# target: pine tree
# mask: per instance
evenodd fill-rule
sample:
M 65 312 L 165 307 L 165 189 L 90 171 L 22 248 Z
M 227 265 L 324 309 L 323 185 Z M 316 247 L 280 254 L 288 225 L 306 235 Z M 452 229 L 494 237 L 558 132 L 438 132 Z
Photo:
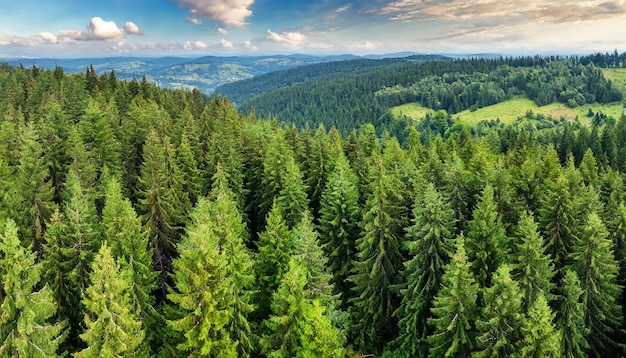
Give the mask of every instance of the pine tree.
M 543 239 L 539 234 L 537 225 L 534 221 L 532 214 L 525 212 L 520 219 L 517 228 L 518 243 L 514 258 L 514 269 L 513 274 L 520 287 L 524 298 L 523 305 L 526 309 L 531 309 L 538 298 L 551 299 L 552 297 L 551 291 L 554 287 L 551 281 L 554 276 L 554 270 L 552 261 L 546 253 Z
M 355 342 L 363 351 L 379 351 L 383 343 L 396 335 L 396 321 L 392 314 L 399 307 L 397 295 L 393 288 L 399 281 L 399 271 L 402 260 L 400 248 L 401 227 L 397 213 L 403 211 L 397 206 L 402 200 L 402 194 L 397 191 L 398 185 L 396 177 L 387 174 L 379 158 L 372 166 L 370 174 L 372 193 L 367 203 L 362 220 L 362 237 L 357 241 L 358 255 L 352 275 L 349 279 L 354 283 L 351 314 L 353 323 L 352 332 Z
M 180 257 L 173 261 L 173 274 L 175 289 L 171 290 L 167 297 L 177 308 L 179 318 L 168 321 L 168 327 L 184 335 L 183 341 L 178 344 L 178 349 L 187 353 L 192 356 L 207 356 L 218 355 L 228 357 L 233 357 L 237 355 L 237 342 L 231 339 L 227 326 L 231 320 L 234 298 L 231 293 L 232 277 L 227 277 L 227 258 L 222 252 L 220 241 L 213 230 L 214 222 L 207 218 L 207 199 L 201 199 L 192 214 L 192 222 L 181 242 L 177 246 Z
M 473 213 L 473 218 L 468 224 L 469 229 L 466 243 L 468 256 L 472 265 L 472 270 L 477 281 L 482 288 L 489 286 L 491 275 L 504 260 L 508 252 L 504 227 L 501 222 L 497 207 L 494 200 L 494 188 L 489 184 L 487 184 Z
M 112 255 L 109 247 L 104 243 L 93 261 L 90 277 L 91 285 L 87 288 L 83 303 L 86 309 L 84 321 L 86 329 L 79 337 L 87 343 L 87 347 L 73 356 L 78 357 L 127 356 L 140 357 L 147 357 L 148 353 L 145 349 L 141 349 L 145 334 L 141 323 L 139 308 L 134 302 L 132 295 L 132 279 L 129 273 L 122 270 Z
M 455 220 L 455 213 L 444 201 L 440 194 L 436 190 L 433 184 L 429 184 L 415 204 L 413 210 L 413 225 L 406 229 L 406 243 L 412 258 L 405 263 L 405 269 L 403 273 L 407 284 L 399 291 L 402 298 L 400 307 L 394 314 L 399 320 L 400 334 L 396 341 L 402 355 L 412 356 L 425 354 L 427 348 L 426 339 L 430 334 L 430 330 L 427 324 L 433 299 L 439 290 L 445 264 L 452 253 L 452 230 Z
M 477 341 L 478 345 L 482 350 L 474 352 L 473 356 L 480 357 L 511 356 L 518 352 L 517 346 L 522 339 L 521 331 L 524 317 L 522 313 L 522 295 L 518 285 L 511 277 L 511 266 L 504 264 L 497 269 L 492 278 L 493 285 L 485 290 L 484 299 L 486 305 L 482 311 L 482 318 L 476 321 L 477 330 L 479 334 Z
M 358 221 L 360 214 L 358 184 L 358 179 L 349 166 L 347 159 L 343 154 L 339 154 L 333 171 L 329 178 L 326 188 L 322 194 L 320 205 L 320 216 L 318 228 L 321 240 L 328 258 L 329 271 L 333 274 L 333 280 L 336 291 L 342 294 L 342 305 L 345 309 L 351 296 L 351 284 L 347 279 L 353 267 L 353 263 L 356 258 L 356 242 L 359 233 L 358 226 Z
M 561 353 L 562 356 L 568 358 L 582 357 L 587 355 L 586 352 L 590 347 L 587 340 L 588 332 L 588 328 L 585 324 L 585 303 L 581 300 L 583 293 L 578 276 L 574 271 L 566 270 L 562 282 L 562 292 L 560 306 L 557 318 L 557 326 L 560 331 L 563 351 Z
M 264 323 L 268 331 L 261 339 L 261 344 L 264 353 L 269 357 L 336 357 L 343 356 L 337 330 L 325 314 L 325 309 L 318 300 L 312 299 L 305 288 L 307 283 L 305 269 L 301 264 L 297 263 L 297 259 L 292 259 L 288 265 L 289 269 L 285 273 L 277 290 L 272 296 L 272 314 Z
M 539 294 L 531 304 L 528 310 L 528 316 L 525 320 L 522 330 L 524 336 L 524 340 L 521 344 L 520 351 L 522 357 L 560 357 L 562 353 L 562 348 L 560 336 L 560 332 L 554 327 L 553 321 L 555 315 L 550 308 L 546 299 L 543 294 Z
M 622 288 L 617 282 L 617 276 L 620 268 L 614 258 L 611 241 L 608 237 L 608 233 L 597 213 L 593 212 L 588 215 L 588 219 L 580 238 L 574 246 L 573 252 L 570 256 L 572 267 L 578 274 L 583 292 L 582 298 L 585 303 L 585 325 L 590 329 L 588 340 L 592 352 L 598 355 L 610 352 L 616 352 L 621 334 L 619 328 L 623 320 L 618 302 Z
M 55 315 L 57 308 L 51 289 L 46 285 L 36 292 L 40 284 L 42 265 L 35 264 L 36 254 L 21 245 L 16 224 L 11 220 L 7 220 L 0 238 L 0 285 L 0 356 L 39 357 L 54 357 L 60 355 L 59 346 L 65 338 L 67 321 L 55 322 L 51 320 Z
M 478 287 L 469 269 L 470 265 L 465 250 L 465 239 L 462 234 L 456 238 L 456 250 L 450 263 L 446 267 L 442 280 L 442 286 L 435 298 L 431 309 L 432 317 L 428 319 L 428 323 L 434 328 L 434 332 L 428 337 L 430 348 L 430 356 L 461 357 L 469 356 L 475 345 L 474 341 L 473 322 L 477 313 L 477 307 L 476 303 Z

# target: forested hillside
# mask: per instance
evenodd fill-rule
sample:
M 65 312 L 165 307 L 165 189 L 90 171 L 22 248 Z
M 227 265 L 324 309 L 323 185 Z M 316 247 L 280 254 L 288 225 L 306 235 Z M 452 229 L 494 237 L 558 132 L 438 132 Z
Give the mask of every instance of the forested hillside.
M 269 74 L 219 87 L 216 91 L 234 101 L 241 110 L 248 111 L 252 107 L 257 115 L 263 117 L 276 117 L 279 121 L 294 123 L 301 128 L 307 125 L 314 128 L 321 124 L 336 126 L 342 134 L 347 134 L 354 128 L 366 123 L 375 123 L 379 134 L 384 126 L 396 136 L 404 130 L 405 122 L 394 119 L 388 111 L 391 107 L 414 102 L 434 110 L 445 110 L 451 115 L 467 109 L 473 110 L 505 101 L 518 96 L 526 96 L 540 106 L 556 102 L 563 103 L 570 107 L 576 107 L 597 102 L 606 103 L 623 100 L 623 93 L 604 77 L 600 67 L 618 67 L 626 62 L 626 54 L 612 54 L 565 58 L 557 57 L 483 58 L 450 60 L 414 61 L 409 58 L 384 63 L 371 60 L 365 72 L 363 62 L 350 61 L 331 64 L 338 70 L 338 75 L 330 76 L 318 69 L 326 65 L 306 66 Z
M 0 184 L 0 356 L 139 356 L 182 357 L 195 356 L 350 357 L 365 356 L 542 357 L 619 356 L 625 354 L 624 307 L 626 216 L 626 118 L 596 116 L 589 126 L 530 113 L 509 125 L 490 120 L 472 128 L 456 123 L 441 110 L 418 126 L 403 127 L 404 146 L 384 129 L 379 137 L 365 112 L 382 107 L 364 98 L 351 116 L 337 110 L 334 118 L 349 135 L 342 135 L 336 127 L 300 128 L 238 112 L 228 99 L 204 96 L 198 91 L 164 90 L 144 81 L 119 82 L 113 75 L 65 74 L 62 69 L 15 68 L 3 63 L 0 72 Z M 557 83 L 585 97 L 619 96 L 593 65 L 560 60 L 516 66 L 517 59 L 506 65 L 490 60 L 430 62 L 392 66 L 407 90 L 424 75 L 407 76 L 413 67 L 455 80 L 441 87 L 463 85 L 465 67 L 474 82 L 481 76 L 497 84 L 508 83 L 506 68 L 523 68 L 540 92 L 558 96 Z M 354 82 L 338 81 L 336 91 L 349 84 L 371 88 L 376 71 Z M 355 91 L 332 99 L 350 107 Z M 326 96 L 308 104 L 312 111 L 324 107 Z

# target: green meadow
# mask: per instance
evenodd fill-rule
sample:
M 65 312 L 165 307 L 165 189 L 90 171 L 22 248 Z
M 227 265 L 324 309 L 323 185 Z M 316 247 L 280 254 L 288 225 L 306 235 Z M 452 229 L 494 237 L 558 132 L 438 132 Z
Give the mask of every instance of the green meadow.
M 594 113 L 599 111 L 604 113 L 608 116 L 612 116 L 617 119 L 621 118 L 622 113 L 626 110 L 621 102 L 606 104 L 598 104 L 600 103 L 589 104 L 575 108 L 570 108 L 561 103 L 554 103 L 543 106 L 539 106 L 533 101 L 524 97 L 518 97 L 497 104 L 481 108 L 474 111 L 466 110 L 453 115 L 454 119 L 472 126 L 476 125 L 483 120 L 493 120 L 497 119 L 506 124 L 512 123 L 519 117 L 524 117 L 529 110 L 537 114 L 542 114 L 557 119 L 563 117 L 569 120 L 574 120 L 577 116 L 582 123 L 589 123 L 591 119 L 587 115 L 590 107 Z M 428 113 L 434 113 L 434 110 L 422 106 L 416 103 L 410 103 L 404 105 L 398 106 L 391 109 L 391 113 L 397 117 L 405 115 L 416 120 L 420 120 Z

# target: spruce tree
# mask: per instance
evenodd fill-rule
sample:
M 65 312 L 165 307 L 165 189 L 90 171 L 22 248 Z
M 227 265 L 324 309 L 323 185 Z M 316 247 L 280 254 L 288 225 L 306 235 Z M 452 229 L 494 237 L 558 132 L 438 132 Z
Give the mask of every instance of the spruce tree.
M 62 356 L 58 346 L 65 340 L 67 321 L 56 322 L 52 320 L 56 313 L 57 306 L 50 288 L 45 284 L 42 289 L 36 290 L 40 285 L 41 272 L 44 267 L 35 263 L 37 254 L 23 247 L 18 236 L 18 228 L 13 220 L 7 220 L 4 224 L 3 232 L 0 236 L 0 285 L 0 356 L 35 357 L 49 357 Z
M 130 274 L 121 268 L 112 255 L 109 247 L 104 243 L 93 260 L 92 271 L 89 276 L 91 284 L 87 289 L 82 301 L 86 310 L 84 319 L 85 331 L 79 336 L 88 346 L 73 356 L 78 357 L 129 356 L 136 357 L 147 357 L 149 353 L 143 343 L 145 335 L 140 317 L 140 309 L 134 301 L 132 293 L 133 287 L 132 278 Z
M 544 190 L 540 199 L 537 214 L 537 218 L 540 224 L 542 233 L 547 242 L 547 249 L 555 264 L 557 269 L 561 269 L 565 264 L 565 260 L 573 245 L 574 213 L 574 206 L 569 188 L 570 186 L 569 182 L 564 175 L 559 175 L 554 182 L 550 182 Z
M 554 270 L 551 258 L 545 252 L 545 247 L 543 238 L 539 234 L 537 225 L 534 221 L 532 214 L 525 212 L 521 217 L 517 227 L 517 238 L 518 244 L 514 256 L 514 269 L 513 274 L 520 287 L 524 298 L 523 305 L 526 309 L 531 309 L 538 298 L 543 296 L 546 299 L 552 299 L 551 291 L 555 287 L 551 281 L 554 276 Z
M 305 269 L 296 259 L 292 259 L 288 265 L 288 269 L 285 273 L 277 290 L 272 296 L 272 312 L 268 319 L 263 322 L 268 331 L 261 339 L 261 345 L 264 354 L 269 357 L 336 357 L 343 356 L 337 330 L 326 315 L 324 306 L 320 304 L 319 300 L 312 299 L 305 287 L 307 283 Z
M 398 317 L 400 334 L 396 341 L 399 348 L 399 354 L 412 356 L 425 354 L 427 347 L 426 339 L 430 332 L 427 321 L 430 316 L 430 310 L 432 302 L 440 287 L 445 265 L 452 253 L 452 230 L 455 220 L 455 213 L 444 201 L 442 197 L 436 190 L 433 184 L 429 184 L 416 202 L 413 209 L 413 225 L 407 228 L 406 243 L 412 258 L 405 262 L 403 274 L 407 284 L 400 289 L 402 299 L 400 307 L 393 315 Z
M 283 217 L 285 221 L 290 228 L 294 228 L 300 221 L 302 216 L 308 209 L 308 200 L 305 187 L 300 170 L 293 157 L 288 157 L 284 167 L 284 171 L 281 175 L 282 188 L 276 197 L 277 204 L 282 206 L 283 210 Z
M 336 291 L 341 294 L 344 309 L 351 296 L 351 283 L 347 280 L 353 267 L 353 263 L 356 258 L 356 242 L 359 233 L 358 222 L 360 214 L 358 184 L 358 179 L 351 169 L 346 157 L 341 153 L 336 160 L 335 168 L 329 178 L 326 188 L 322 194 L 319 224 L 320 240 L 323 245 L 328 258 L 329 269 L 333 276 L 333 280 Z
M 197 213 L 197 220 L 205 220 L 213 223 L 211 229 L 218 240 L 218 244 L 222 249 L 221 254 L 225 256 L 226 262 L 226 277 L 231 278 L 229 292 L 233 299 L 231 307 L 232 312 L 227 327 L 232 341 L 237 343 L 237 350 L 238 356 L 249 356 L 253 349 L 253 338 L 249 321 L 249 314 L 253 311 L 252 298 L 252 288 L 254 283 L 253 262 L 250 254 L 245 244 L 247 237 L 246 225 L 236 200 L 236 194 L 230 190 L 228 179 L 219 162 L 213 180 L 213 188 L 209 196 L 210 201 L 205 204 L 199 205 L 204 209 L 197 209 L 203 213 Z
M 456 238 L 456 250 L 451 261 L 445 268 L 445 272 L 441 280 L 443 285 L 433 300 L 433 305 L 431 309 L 432 317 L 427 320 L 434 329 L 433 333 L 427 338 L 430 346 L 429 355 L 434 356 L 456 357 L 455 356 L 465 357 L 469 356 L 475 346 L 474 339 L 474 321 L 478 312 L 476 303 L 477 295 L 479 289 L 470 271 L 470 265 L 465 250 L 465 239 L 462 234 Z
M 520 352 L 522 357 L 560 357 L 562 353 L 562 345 L 560 333 L 555 327 L 553 322 L 555 314 L 553 312 L 543 294 L 539 294 L 531 304 L 528 310 L 528 317 L 525 319 L 522 331 L 524 339 L 520 346 Z
M 508 357 L 517 353 L 519 343 L 523 338 L 521 330 L 524 318 L 522 311 L 522 295 L 518 283 L 512 279 L 510 265 L 504 264 L 497 269 L 492 278 L 493 285 L 485 290 L 484 295 L 485 306 L 482 310 L 482 318 L 476 321 L 477 331 L 479 335 L 477 339 L 479 350 L 472 355 L 478 357 L 492 357 L 499 356 Z
M 588 216 L 586 225 L 579 239 L 575 244 L 571 255 L 572 267 L 578 274 L 583 292 L 582 298 L 585 303 L 585 325 L 590 329 L 588 340 L 593 353 L 600 355 L 610 352 L 617 352 L 622 334 L 619 328 L 623 320 L 618 302 L 621 295 L 622 286 L 617 283 L 617 276 L 619 272 L 619 266 L 615 260 L 611 241 L 604 225 L 596 213 L 592 212 Z
M 110 248 L 113 256 L 124 270 L 130 273 L 133 285 L 132 296 L 136 305 L 140 308 L 141 316 L 148 341 L 157 343 L 159 336 L 158 327 L 161 323 L 161 317 L 156 308 L 153 293 L 157 286 L 158 273 L 153 269 L 152 262 L 154 251 L 149 241 L 148 235 L 143 229 L 140 219 L 134 210 L 129 200 L 122 196 L 120 183 L 114 178 L 109 178 L 105 181 L 104 188 L 105 203 L 102 212 L 102 227 L 106 241 Z
M 167 324 L 170 328 L 184 336 L 183 341 L 176 347 L 192 356 L 211 356 L 218 355 L 228 357 L 237 355 L 237 342 L 232 340 L 227 327 L 231 320 L 234 300 L 231 290 L 233 278 L 227 275 L 227 269 L 228 260 L 213 229 L 215 223 L 208 218 L 206 209 L 207 203 L 206 199 L 201 199 L 191 216 L 192 222 L 185 235 L 177 246 L 179 257 L 173 261 L 173 277 L 175 288 L 171 289 L 167 297 L 176 307 L 178 318 L 169 320 Z
M 402 194 L 396 190 L 399 186 L 397 177 L 387 174 L 379 157 L 370 168 L 370 173 L 372 193 L 366 205 L 362 221 L 362 236 L 357 242 L 358 256 L 350 279 L 354 284 L 354 296 L 351 301 L 354 305 L 350 310 L 353 323 L 351 333 L 358 347 L 367 352 L 375 352 L 381 349 L 383 343 L 393 338 L 397 332 L 396 321 L 392 313 L 399 307 L 398 297 L 393 287 L 399 282 L 399 271 L 402 260 L 400 249 L 401 228 L 400 219 L 397 215 L 401 210 L 397 204 L 402 201 Z
M 271 210 L 268 215 L 265 231 L 259 234 L 258 251 L 255 270 L 256 290 L 256 297 L 254 301 L 256 304 L 255 316 L 257 321 L 262 320 L 268 317 L 270 313 L 271 299 L 272 293 L 276 291 L 282 279 L 283 275 L 287 272 L 290 258 L 294 252 L 296 247 L 293 235 L 283 218 L 282 207 L 274 203 Z
M 582 289 L 576 272 L 570 270 L 566 270 L 562 282 L 562 292 L 557 319 L 557 327 L 560 331 L 562 349 L 561 356 L 568 358 L 582 357 L 587 355 L 587 351 L 590 347 L 587 339 L 589 330 L 585 322 L 585 303 L 581 300 L 584 293 Z
M 498 213 L 498 209 L 494 200 L 494 189 L 492 185 L 487 184 L 484 189 L 477 205 L 473 212 L 473 218 L 468 224 L 468 236 L 466 241 L 467 251 L 469 259 L 472 264 L 472 270 L 477 281 L 482 288 L 489 286 L 490 282 L 489 278 L 499 265 L 503 263 L 507 255 L 508 251 L 505 230 Z

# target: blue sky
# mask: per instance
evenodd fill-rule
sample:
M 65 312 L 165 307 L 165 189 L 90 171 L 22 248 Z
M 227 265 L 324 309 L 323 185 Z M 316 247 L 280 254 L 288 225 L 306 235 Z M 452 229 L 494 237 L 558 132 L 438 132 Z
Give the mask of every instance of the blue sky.
M 299 53 L 320 54 L 365 54 L 404 51 L 457 54 L 470 53 L 527 54 L 544 53 L 587 53 L 597 51 L 626 51 L 626 0 L 383 0 L 303 0 L 297 1 L 271 0 L 0 0 L 0 57 L 86 57 L 152 55 L 221 55 Z

